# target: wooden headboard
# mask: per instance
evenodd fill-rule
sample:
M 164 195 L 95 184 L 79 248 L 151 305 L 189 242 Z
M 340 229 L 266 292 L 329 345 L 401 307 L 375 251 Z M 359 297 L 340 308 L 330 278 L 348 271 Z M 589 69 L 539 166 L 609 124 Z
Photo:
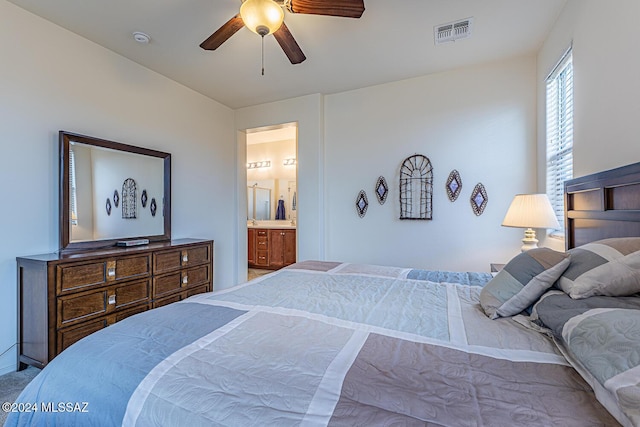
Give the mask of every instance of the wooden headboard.
M 566 249 L 570 249 L 596 240 L 615 237 L 640 237 L 640 163 L 633 164 L 565 181 L 565 227 Z

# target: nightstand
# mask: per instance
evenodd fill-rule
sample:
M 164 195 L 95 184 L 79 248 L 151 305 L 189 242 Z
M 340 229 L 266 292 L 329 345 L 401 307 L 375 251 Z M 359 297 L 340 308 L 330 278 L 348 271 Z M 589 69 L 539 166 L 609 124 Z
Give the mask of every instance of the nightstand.
M 501 271 L 504 268 L 505 264 L 499 263 L 491 263 L 490 265 L 490 269 L 491 273 L 497 273 Z

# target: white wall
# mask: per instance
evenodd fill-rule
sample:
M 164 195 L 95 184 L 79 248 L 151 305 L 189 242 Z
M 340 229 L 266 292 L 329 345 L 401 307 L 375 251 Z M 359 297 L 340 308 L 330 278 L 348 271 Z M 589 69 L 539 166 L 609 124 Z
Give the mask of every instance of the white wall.
M 574 93 L 574 178 L 640 161 L 639 137 L 640 133 L 640 58 L 635 28 L 640 11 L 640 3 L 636 0 L 620 0 L 603 2 L 598 0 L 569 0 L 538 54 L 537 60 L 538 108 L 538 185 L 539 191 L 545 191 L 545 79 L 566 49 L 573 43 Z M 556 249 L 564 249 L 564 242 L 547 238 L 545 244 Z
M 506 262 L 519 251 L 523 230 L 500 227 L 501 223 L 514 194 L 535 190 L 536 105 L 535 58 L 527 57 L 510 61 L 423 77 L 332 95 L 325 96 L 326 255 L 328 259 L 335 260 L 454 270 L 488 271 L 490 262 Z M 399 168 L 404 159 L 416 153 L 425 155 L 431 160 L 434 172 L 433 201 L 433 221 L 399 221 Z M 471 208 L 469 198 L 477 182 L 483 183 L 488 192 L 488 205 L 483 215 L 476 217 Z M 445 191 L 446 178 L 453 169 L 459 170 L 463 182 L 462 193 L 455 203 L 450 202 Z M 391 192 L 385 205 L 379 205 L 374 193 L 374 186 L 379 175 L 386 177 Z M 356 215 L 355 200 L 361 188 L 367 192 L 370 206 L 363 220 Z
M 215 287 L 235 282 L 235 272 L 232 266 L 235 247 L 235 233 L 229 225 L 234 223 L 234 210 L 226 207 L 235 196 L 235 169 L 232 161 L 235 151 L 234 112 L 226 107 L 78 36 L 39 18 L 5 1 L 0 1 L 0 51 L 3 57 L 0 73 L 0 141 L 3 152 L 0 161 L 3 202 L 0 216 L 0 354 L 16 343 L 16 256 L 51 252 L 58 249 L 58 130 L 65 130 L 172 153 L 172 234 L 173 238 L 194 237 L 215 239 Z M 0 357 L 0 374 L 15 369 L 16 353 L 14 348 Z

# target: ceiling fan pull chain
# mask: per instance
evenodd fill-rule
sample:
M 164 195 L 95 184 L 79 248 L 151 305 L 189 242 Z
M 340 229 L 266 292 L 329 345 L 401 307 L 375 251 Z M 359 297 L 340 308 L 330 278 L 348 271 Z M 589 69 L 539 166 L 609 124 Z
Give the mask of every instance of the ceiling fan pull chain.
M 261 37 L 262 41 L 262 76 L 264 76 L 264 35 Z

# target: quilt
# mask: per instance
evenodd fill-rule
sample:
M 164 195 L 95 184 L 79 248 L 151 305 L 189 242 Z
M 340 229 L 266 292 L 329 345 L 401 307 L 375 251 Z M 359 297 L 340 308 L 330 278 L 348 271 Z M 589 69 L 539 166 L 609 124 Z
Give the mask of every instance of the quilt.
M 437 272 L 345 263 L 303 262 L 230 289 L 200 295 L 125 319 L 76 343 L 50 362 L 17 399 L 23 410 L 9 414 L 6 426 L 46 425 L 201 426 L 323 426 L 384 425 L 431 426 L 610 426 L 618 423 L 597 401 L 591 388 L 570 365 L 549 337 L 510 318 L 491 320 L 482 311 L 478 303 L 481 286 L 491 278 L 490 274 Z

